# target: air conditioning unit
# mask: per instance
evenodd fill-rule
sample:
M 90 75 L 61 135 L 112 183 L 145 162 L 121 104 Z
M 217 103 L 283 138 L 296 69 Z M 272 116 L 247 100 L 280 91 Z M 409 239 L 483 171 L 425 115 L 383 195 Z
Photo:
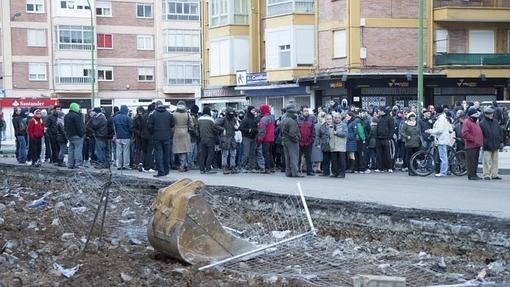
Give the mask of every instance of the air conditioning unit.
M 367 49 L 365 47 L 361 47 L 363 48 L 360 48 L 360 59 L 366 59 L 367 55 Z

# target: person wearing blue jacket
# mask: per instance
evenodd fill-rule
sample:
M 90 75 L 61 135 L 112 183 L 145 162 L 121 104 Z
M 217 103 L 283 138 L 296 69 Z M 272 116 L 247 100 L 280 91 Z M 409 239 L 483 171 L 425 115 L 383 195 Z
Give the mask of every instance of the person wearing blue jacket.
M 113 119 L 116 141 L 116 150 L 117 166 L 118 170 L 127 170 L 130 164 L 130 142 L 132 130 L 132 119 L 128 115 L 129 111 L 127 105 L 122 105 L 119 114 L 115 115 Z

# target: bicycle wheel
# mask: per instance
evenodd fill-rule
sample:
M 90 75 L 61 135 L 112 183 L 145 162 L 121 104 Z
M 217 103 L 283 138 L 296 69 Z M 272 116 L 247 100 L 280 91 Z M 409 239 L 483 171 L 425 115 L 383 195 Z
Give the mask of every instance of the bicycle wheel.
M 430 175 L 433 171 L 432 156 L 429 152 L 423 151 L 419 151 L 412 155 L 412 156 L 410 160 L 410 167 L 412 171 L 416 174 L 420 176 L 426 176 Z
M 459 152 L 455 152 L 450 160 L 450 169 L 453 174 L 457 176 L 463 176 L 467 174 L 466 151 L 457 151 Z

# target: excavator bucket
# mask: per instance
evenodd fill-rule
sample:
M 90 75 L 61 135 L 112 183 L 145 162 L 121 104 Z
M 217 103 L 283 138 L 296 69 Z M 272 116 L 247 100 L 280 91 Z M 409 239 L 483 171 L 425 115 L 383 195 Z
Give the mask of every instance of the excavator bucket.
M 152 206 L 153 215 L 148 226 L 148 239 L 153 248 L 163 254 L 191 264 L 208 263 L 241 254 L 256 248 L 253 244 L 238 238 L 226 232 L 219 221 L 215 216 L 209 204 L 204 197 L 195 192 L 204 186 L 202 182 L 182 179 L 165 188 L 159 190 L 156 198 Z

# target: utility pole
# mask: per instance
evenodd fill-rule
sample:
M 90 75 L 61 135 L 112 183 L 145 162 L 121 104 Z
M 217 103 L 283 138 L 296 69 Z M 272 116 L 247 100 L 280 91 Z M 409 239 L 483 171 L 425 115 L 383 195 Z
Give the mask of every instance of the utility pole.
M 93 23 L 94 17 L 93 8 L 91 4 L 90 0 L 87 0 L 87 4 L 89 5 L 90 14 L 91 36 L 91 67 L 91 108 L 94 108 L 95 104 L 95 78 L 96 80 L 95 73 L 94 60 L 95 42 L 96 34 L 95 36 L 94 21 Z
M 424 59 L 423 52 L 424 54 L 423 47 L 424 13 L 424 7 L 425 9 L 424 0 L 419 0 L 419 19 L 418 42 L 418 85 L 417 112 L 420 116 L 423 107 L 424 95 L 424 89 L 423 68 Z M 428 28 L 431 29 L 431 27 Z

